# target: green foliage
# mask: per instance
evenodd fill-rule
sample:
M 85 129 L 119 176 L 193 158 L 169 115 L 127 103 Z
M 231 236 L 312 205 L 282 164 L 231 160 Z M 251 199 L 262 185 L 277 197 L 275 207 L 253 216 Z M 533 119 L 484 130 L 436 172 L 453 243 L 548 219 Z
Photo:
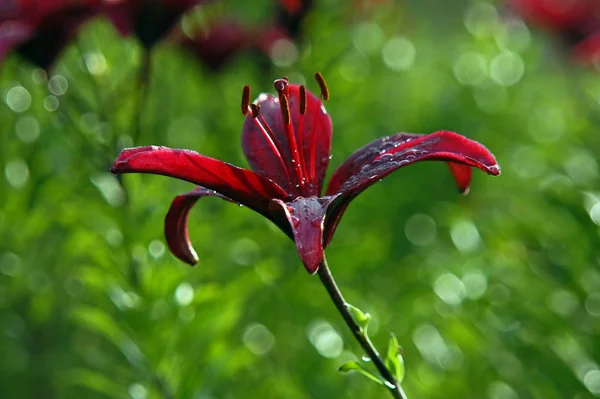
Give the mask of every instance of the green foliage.
M 497 157 L 504 173 L 496 179 L 475 171 L 470 195 L 459 197 L 445 165 L 434 162 L 412 165 L 378 183 L 351 203 L 326 254 L 347 301 L 370 311 L 369 335 L 378 348 L 385 348 L 389 330 L 396 332 L 408 362 L 403 388 L 409 398 L 588 399 L 600 396 L 600 148 L 599 71 L 573 66 L 551 38 L 517 23 L 504 22 L 501 11 L 485 2 L 443 1 L 380 2 L 362 9 L 363 1 L 320 1 L 304 23 L 305 39 L 295 50 L 272 61 L 253 53 L 242 53 L 216 73 L 173 44 L 165 41 L 152 51 L 151 79 L 144 95 L 138 89 L 142 47 L 133 39 L 122 39 L 104 20 L 92 20 L 68 46 L 48 76 L 14 54 L 5 59 L 0 76 L 0 332 L 0 398 L 292 398 L 368 398 L 385 396 L 384 389 L 353 374 L 339 375 L 334 368 L 363 355 L 317 278 L 305 273 L 291 241 L 261 217 L 244 208 L 212 199 L 201 200 L 190 215 L 190 234 L 201 262 L 192 269 L 170 256 L 162 235 L 164 216 L 173 197 L 191 188 L 189 184 L 157 176 L 127 175 L 117 179 L 107 172 L 122 147 L 152 144 L 191 149 L 246 167 L 238 142 L 243 122 L 239 107 L 242 85 L 251 84 L 254 92 L 273 91 L 272 80 L 283 75 L 316 91 L 311 75 L 320 70 L 328 81 L 332 99 L 326 104 L 334 125 L 332 172 L 354 150 L 376 138 L 400 131 L 426 133 L 447 128 L 484 143 Z M 259 22 L 270 8 L 232 0 L 215 11 Z
M 371 316 L 369 313 L 365 313 L 356 307 L 350 304 L 346 303 L 345 305 L 351 315 L 360 328 L 362 333 L 366 335 L 368 326 L 371 320 Z
M 390 339 L 388 344 L 387 353 L 385 360 L 385 365 L 395 378 L 400 385 L 404 379 L 405 375 L 405 369 L 403 357 L 401 353 L 401 348 L 395 335 L 392 332 L 390 335 Z
M 339 372 L 343 372 L 356 371 L 367 378 L 380 384 L 380 385 L 384 385 L 384 381 L 379 377 L 371 372 L 365 369 L 363 365 L 356 361 L 350 360 L 341 365 L 338 369 Z

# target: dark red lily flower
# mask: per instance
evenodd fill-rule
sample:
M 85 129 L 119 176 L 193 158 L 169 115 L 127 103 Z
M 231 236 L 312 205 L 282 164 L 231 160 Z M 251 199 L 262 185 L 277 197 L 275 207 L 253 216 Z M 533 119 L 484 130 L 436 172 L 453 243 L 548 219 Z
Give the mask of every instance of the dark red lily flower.
M 244 169 L 192 151 L 152 146 L 125 149 L 118 156 L 111 170 L 114 174 L 129 173 L 148 173 L 164 175 L 192 182 L 201 186 L 174 199 L 165 221 L 165 234 L 168 245 L 173 254 L 190 265 L 198 261 L 188 237 L 187 216 L 198 199 L 208 196 L 214 196 L 247 206 L 272 221 L 295 242 L 300 259 L 311 274 L 316 272 L 323 257 L 323 250 L 329 243 L 344 211 L 352 200 L 368 187 L 399 168 L 419 161 L 436 160 L 447 161 L 461 191 L 466 193 L 471 179 L 471 166 L 493 175 L 500 175 L 500 168 L 494 157 L 483 145 L 450 131 L 440 131 L 426 135 L 400 133 L 373 141 L 354 153 L 336 170 L 323 194 L 323 180 L 331 157 L 330 150 L 332 131 L 331 120 L 319 98 L 300 85 L 291 84 L 285 79 L 278 79 L 273 83 L 278 95 L 261 94 L 253 104 L 249 104 L 250 88 L 245 86 L 242 101 L 242 113 L 247 114 L 242 133 L 242 147 L 252 170 Z M 321 75 L 317 74 L 322 99 L 328 99 L 329 94 Z
M 600 54 L 598 43 L 598 36 L 600 32 L 600 0 L 512 0 L 509 5 L 527 22 L 557 34 L 571 51 L 571 56 L 575 61 L 586 64 L 591 64 L 595 62 Z
M 11 51 L 15 50 L 23 56 L 44 69 L 50 67 L 56 57 L 69 40 L 75 35 L 77 28 L 89 18 L 94 15 L 96 11 L 94 7 L 100 4 L 101 0 L 42 0 L 36 1 L 23 0 L 3 4 L 0 8 L 0 61 Z
M 146 48 L 149 49 L 153 46 L 169 32 L 186 11 L 199 4 L 207 2 L 211 0 L 113 0 L 113 4 L 110 4 L 106 7 L 105 12 L 122 35 L 126 35 L 135 34 Z
M 240 52 L 248 49 L 252 46 L 251 39 L 251 35 L 248 28 L 234 19 L 228 19 L 209 24 L 208 27 L 196 30 L 191 37 L 182 35 L 177 41 L 194 52 L 203 63 L 213 70 L 217 70 L 223 66 L 228 61 Z
M 510 3 L 511 7 L 525 20 L 549 30 L 559 32 L 568 30 L 584 28 L 589 21 L 596 18 L 600 3 L 596 0 L 512 0 Z

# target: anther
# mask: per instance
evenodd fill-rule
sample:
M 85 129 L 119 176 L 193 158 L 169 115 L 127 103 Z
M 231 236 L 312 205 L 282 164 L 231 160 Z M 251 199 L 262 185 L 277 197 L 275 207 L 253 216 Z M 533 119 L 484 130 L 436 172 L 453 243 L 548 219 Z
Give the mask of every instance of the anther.
M 286 76 L 284 76 L 281 78 L 287 82 L 289 82 L 289 78 Z
M 287 97 L 284 95 L 280 95 L 279 98 L 282 112 L 285 125 L 289 125 L 291 121 L 290 113 L 289 104 Z
M 330 95 L 329 90 L 325 81 L 325 80 L 320 72 L 315 73 L 315 78 L 320 88 L 321 92 L 321 95 L 325 101 L 329 100 Z
M 242 97 L 241 106 L 242 114 L 245 115 L 248 113 L 248 108 L 250 104 L 250 97 L 251 91 L 250 86 L 247 85 L 243 87 Z
M 299 98 L 300 96 L 299 103 L 300 113 L 303 115 L 307 114 L 306 113 L 306 91 L 304 86 L 300 84 L 299 91 Z
M 274 87 L 278 93 L 279 94 L 288 94 L 284 92 L 287 89 L 288 85 L 288 81 L 285 79 L 278 79 L 274 81 Z
M 253 118 L 257 118 L 259 114 L 260 108 L 261 107 L 257 104 L 253 103 L 249 105 L 249 106 L 251 110 L 251 115 Z

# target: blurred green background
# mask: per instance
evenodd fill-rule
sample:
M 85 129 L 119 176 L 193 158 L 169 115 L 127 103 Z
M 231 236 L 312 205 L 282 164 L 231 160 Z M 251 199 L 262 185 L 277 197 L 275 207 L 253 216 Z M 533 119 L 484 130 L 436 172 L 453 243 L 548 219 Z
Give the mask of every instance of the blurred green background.
M 346 360 L 363 356 L 316 276 L 307 275 L 290 240 L 258 214 L 219 200 L 203 199 L 190 215 L 190 235 L 201 260 L 194 269 L 173 258 L 163 242 L 163 219 L 172 198 L 193 186 L 160 176 L 126 175 L 119 181 L 107 171 L 118 152 L 126 146 L 151 144 L 187 148 L 246 167 L 239 141 L 243 119 L 239 110 L 241 88 L 248 83 L 255 93 L 272 90 L 272 80 L 284 75 L 318 92 L 311 75 L 321 70 L 333 95 L 326 105 L 334 124 L 332 170 L 356 149 L 373 139 L 400 131 L 426 133 L 442 129 L 456 131 L 483 143 L 495 154 L 504 172 L 496 179 L 475 171 L 470 195 L 459 196 L 445 164 L 424 162 L 398 171 L 357 198 L 349 208 L 327 253 L 332 271 L 349 302 L 372 314 L 371 337 L 378 348 L 385 349 L 390 331 L 395 333 L 403 347 L 407 373 L 403 386 L 409 398 L 580 399 L 600 397 L 600 179 L 597 157 L 600 150 L 600 82 L 597 69 L 574 66 L 551 37 L 506 17 L 504 6 L 480 1 L 361 1 L 321 0 L 303 20 L 303 38 L 297 43 L 285 42 L 269 56 L 242 51 L 217 70 L 209 69 L 193 54 L 166 40 L 152 50 L 149 84 L 143 94 L 137 82 L 143 50 L 134 38 L 123 39 L 105 19 L 94 19 L 80 29 L 48 74 L 13 53 L 3 62 L 0 80 L 0 304 L 0 398 L 207 398 L 387 398 L 385 390 L 357 374 L 338 374 L 335 369 Z M 241 2 L 230 0 L 193 13 L 219 13 L 258 25 L 270 14 L 272 1 Z

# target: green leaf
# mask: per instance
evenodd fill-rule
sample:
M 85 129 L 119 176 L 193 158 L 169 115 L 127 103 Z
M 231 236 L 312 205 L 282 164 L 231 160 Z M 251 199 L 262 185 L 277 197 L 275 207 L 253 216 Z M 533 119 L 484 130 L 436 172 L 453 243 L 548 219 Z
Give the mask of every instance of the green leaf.
M 388 346 L 387 356 L 385 360 L 385 364 L 395 378 L 399 385 L 403 380 L 405 375 L 405 369 L 404 364 L 403 357 L 401 353 L 401 348 L 396 337 L 393 333 L 390 333 L 390 338 Z
M 361 364 L 356 361 L 351 360 L 341 365 L 338 369 L 339 372 L 349 372 L 353 370 L 358 372 L 368 378 L 382 385 L 385 385 L 385 381 L 380 377 L 365 369 Z
M 361 327 L 361 331 L 366 334 L 366 331 L 371 319 L 371 314 L 363 312 L 358 308 L 348 303 L 344 303 L 349 312 L 352 316 L 355 322 Z

